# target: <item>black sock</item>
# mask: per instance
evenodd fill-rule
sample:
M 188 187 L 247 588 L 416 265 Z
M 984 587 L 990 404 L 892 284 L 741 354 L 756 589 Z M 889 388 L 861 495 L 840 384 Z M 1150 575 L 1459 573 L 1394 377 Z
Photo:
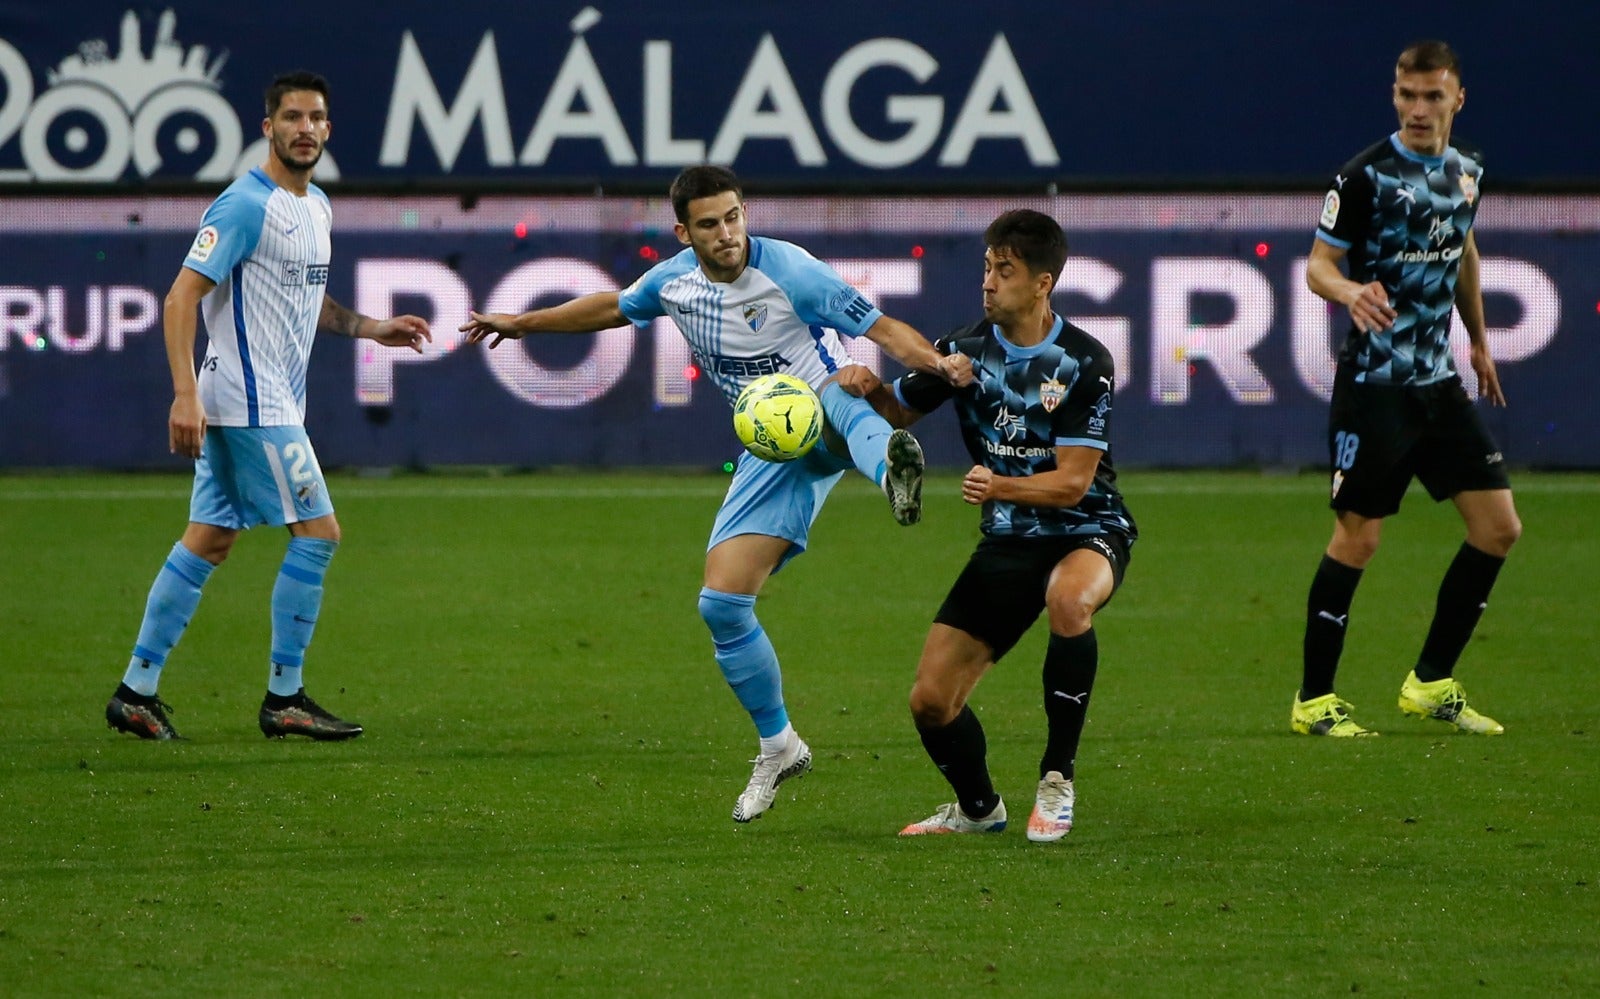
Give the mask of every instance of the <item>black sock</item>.
M 1451 676 L 1456 663 L 1480 619 L 1504 559 L 1484 552 L 1463 542 L 1442 581 L 1438 593 L 1435 614 L 1415 669 L 1419 681 L 1430 682 Z
M 969 818 L 985 818 L 1001 800 L 993 787 L 986 763 L 986 742 L 982 726 L 970 705 L 966 705 L 955 719 L 947 725 L 934 728 L 918 727 L 918 732 L 929 756 L 955 791 L 960 806 Z
M 155 695 L 141 695 L 125 684 L 120 682 L 114 696 L 126 703 L 144 705 L 156 700 Z
M 1333 692 L 1335 675 L 1345 640 L 1350 606 L 1363 570 L 1343 564 L 1324 554 L 1311 584 L 1307 605 L 1307 621 L 1303 644 L 1303 676 L 1299 699 L 1304 701 Z
M 303 693 L 303 689 L 292 695 L 277 695 L 268 690 L 265 695 L 263 706 L 270 710 L 279 710 L 300 703 Z
M 1047 744 L 1040 764 L 1040 778 L 1050 771 L 1060 772 L 1067 780 L 1074 777 L 1075 761 L 1098 664 L 1098 649 L 1096 635 L 1092 627 L 1078 636 L 1065 637 L 1051 633 L 1042 672 L 1044 699 L 1048 730 Z

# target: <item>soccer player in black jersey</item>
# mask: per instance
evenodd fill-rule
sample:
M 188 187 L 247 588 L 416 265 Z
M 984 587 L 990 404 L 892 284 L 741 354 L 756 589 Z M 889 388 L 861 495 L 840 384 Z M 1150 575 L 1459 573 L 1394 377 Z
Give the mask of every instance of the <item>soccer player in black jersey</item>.
M 1439 588 L 1435 614 L 1414 669 L 1402 683 L 1398 704 L 1406 714 L 1437 719 L 1469 733 L 1500 734 L 1504 727 L 1468 706 L 1453 669 L 1481 615 L 1496 577 L 1521 530 L 1503 460 L 1457 374 L 1448 342 L 1454 310 L 1468 333 L 1479 395 L 1498 407 L 1507 404 L 1486 341 L 1477 249 L 1472 232 L 1483 168 L 1479 153 L 1451 144 L 1451 124 L 1465 97 L 1457 55 L 1444 42 L 1423 41 L 1406 48 L 1397 62 L 1393 93 L 1400 129 L 1344 165 L 1329 188 L 1310 258 L 1307 283 L 1323 299 L 1347 307 L 1353 324 L 1339 357 L 1329 428 L 1334 534 L 1309 589 L 1301 687 L 1292 706 L 1291 727 L 1302 734 L 1349 736 L 1373 734 L 1350 718 L 1350 705 L 1333 692 L 1355 586 L 1378 547 L 1384 518 L 1396 513 L 1412 478 L 1419 479 L 1436 502 L 1450 497 L 1465 522 L 1466 535 Z
M 985 232 L 983 319 L 939 342 L 942 353 L 970 357 L 976 380 L 964 389 L 913 372 L 870 395 L 892 423 L 906 424 L 953 398 L 965 444 L 976 463 L 961 483 L 964 501 L 982 507 L 982 539 L 938 612 L 927 636 L 910 697 L 911 714 L 928 753 L 958 798 L 900 835 L 1001 831 L 1006 826 L 1006 809 L 989 776 L 983 727 L 966 701 L 980 678 L 1016 644 L 1044 609 L 1051 631 L 1043 668 L 1043 693 L 1048 732 L 1027 836 L 1036 843 L 1060 840 L 1072 827 L 1075 800 L 1074 763 L 1099 659 L 1092 616 L 1120 586 L 1137 530 L 1117 488 L 1108 440 L 1115 379 L 1111 355 L 1099 342 L 1053 313 L 1050 300 L 1067 254 L 1066 238 L 1053 218 L 1027 209 L 1001 214 Z

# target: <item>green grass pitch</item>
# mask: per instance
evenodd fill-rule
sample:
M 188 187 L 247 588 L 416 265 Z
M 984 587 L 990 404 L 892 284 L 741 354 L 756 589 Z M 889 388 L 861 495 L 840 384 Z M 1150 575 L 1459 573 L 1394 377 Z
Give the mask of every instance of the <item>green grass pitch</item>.
M 311 693 L 368 731 L 350 744 L 264 741 L 254 719 L 266 678 L 267 603 L 284 535 L 254 531 L 214 578 L 161 684 L 187 743 L 151 745 L 106 730 L 101 711 L 128 657 L 151 576 L 182 526 L 188 479 L 159 476 L 0 476 L 0 990 L 9 995 L 887 995 L 1592 994 L 1600 985 L 1600 716 L 1592 678 L 1600 641 L 1600 477 L 1521 475 L 1514 480 L 1526 531 L 1459 671 L 1475 703 L 1508 727 L 1501 739 L 1464 736 L 1399 715 L 1394 697 L 1422 639 L 1438 580 L 1461 535 L 1455 513 L 1413 492 L 1358 592 L 1339 690 L 1384 737 L 1354 743 L 1290 735 L 1306 585 L 1331 528 L 1320 477 L 1133 472 L 1123 485 L 1143 531 L 1124 589 L 1097 620 L 1103 660 L 1079 763 L 1078 826 L 1061 845 L 1034 846 L 1022 835 L 1044 733 L 1039 691 L 1043 623 L 976 690 L 996 781 L 1017 821 L 1003 835 L 899 841 L 894 832 L 948 799 L 910 724 L 904 702 L 928 620 L 976 539 L 976 518 L 948 474 L 930 480 L 924 524 L 901 530 L 868 485 L 852 478 L 835 491 L 806 555 L 770 581 L 758 609 L 782 656 L 791 715 L 817 754 L 814 773 L 784 786 L 774 811 L 746 828 L 728 818 L 755 749 L 751 727 L 719 676 L 695 608 L 705 538 L 725 480 L 697 475 L 337 476 L 331 482 L 345 534 L 305 673 Z

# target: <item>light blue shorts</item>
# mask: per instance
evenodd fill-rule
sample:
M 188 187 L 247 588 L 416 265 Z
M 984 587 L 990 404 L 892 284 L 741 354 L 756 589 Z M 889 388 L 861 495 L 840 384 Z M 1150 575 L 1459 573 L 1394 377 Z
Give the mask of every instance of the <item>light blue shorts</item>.
M 335 512 L 324 477 L 303 426 L 275 426 L 254 428 L 208 426 L 200 457 L 196 463 L 190 510 L 190 521 L 237 530 L 261 524 L 280 525 L 319 518 Z
M 836 457 L 819 443 L 803 458 L 787 463 L 766 462 L 747 453 L 741 454 L 728 491 L 716 518 L 707 550 L 734 536 L 754 534 L 787 539 L 791 545 L 773 572 L 806 549 L 810 529 L 832 488 L 853 465 L 849 459 Z

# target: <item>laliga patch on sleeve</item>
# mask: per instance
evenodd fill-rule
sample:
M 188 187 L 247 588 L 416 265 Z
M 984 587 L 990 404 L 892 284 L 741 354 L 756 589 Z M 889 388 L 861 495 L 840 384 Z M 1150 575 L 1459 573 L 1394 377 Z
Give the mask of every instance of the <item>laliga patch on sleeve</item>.
M 199 262 L 206 262 L 220 239 L 216 227 L 208 225 L 200 229 L 189 252 L 188 257 Z
M 1326 195 L 1320 220 L 1321 227 L 1328 229 L 1334 228 L 1338 217 L 1340 206 L 1340 199 L 1337 191 L 1329 191 Z

